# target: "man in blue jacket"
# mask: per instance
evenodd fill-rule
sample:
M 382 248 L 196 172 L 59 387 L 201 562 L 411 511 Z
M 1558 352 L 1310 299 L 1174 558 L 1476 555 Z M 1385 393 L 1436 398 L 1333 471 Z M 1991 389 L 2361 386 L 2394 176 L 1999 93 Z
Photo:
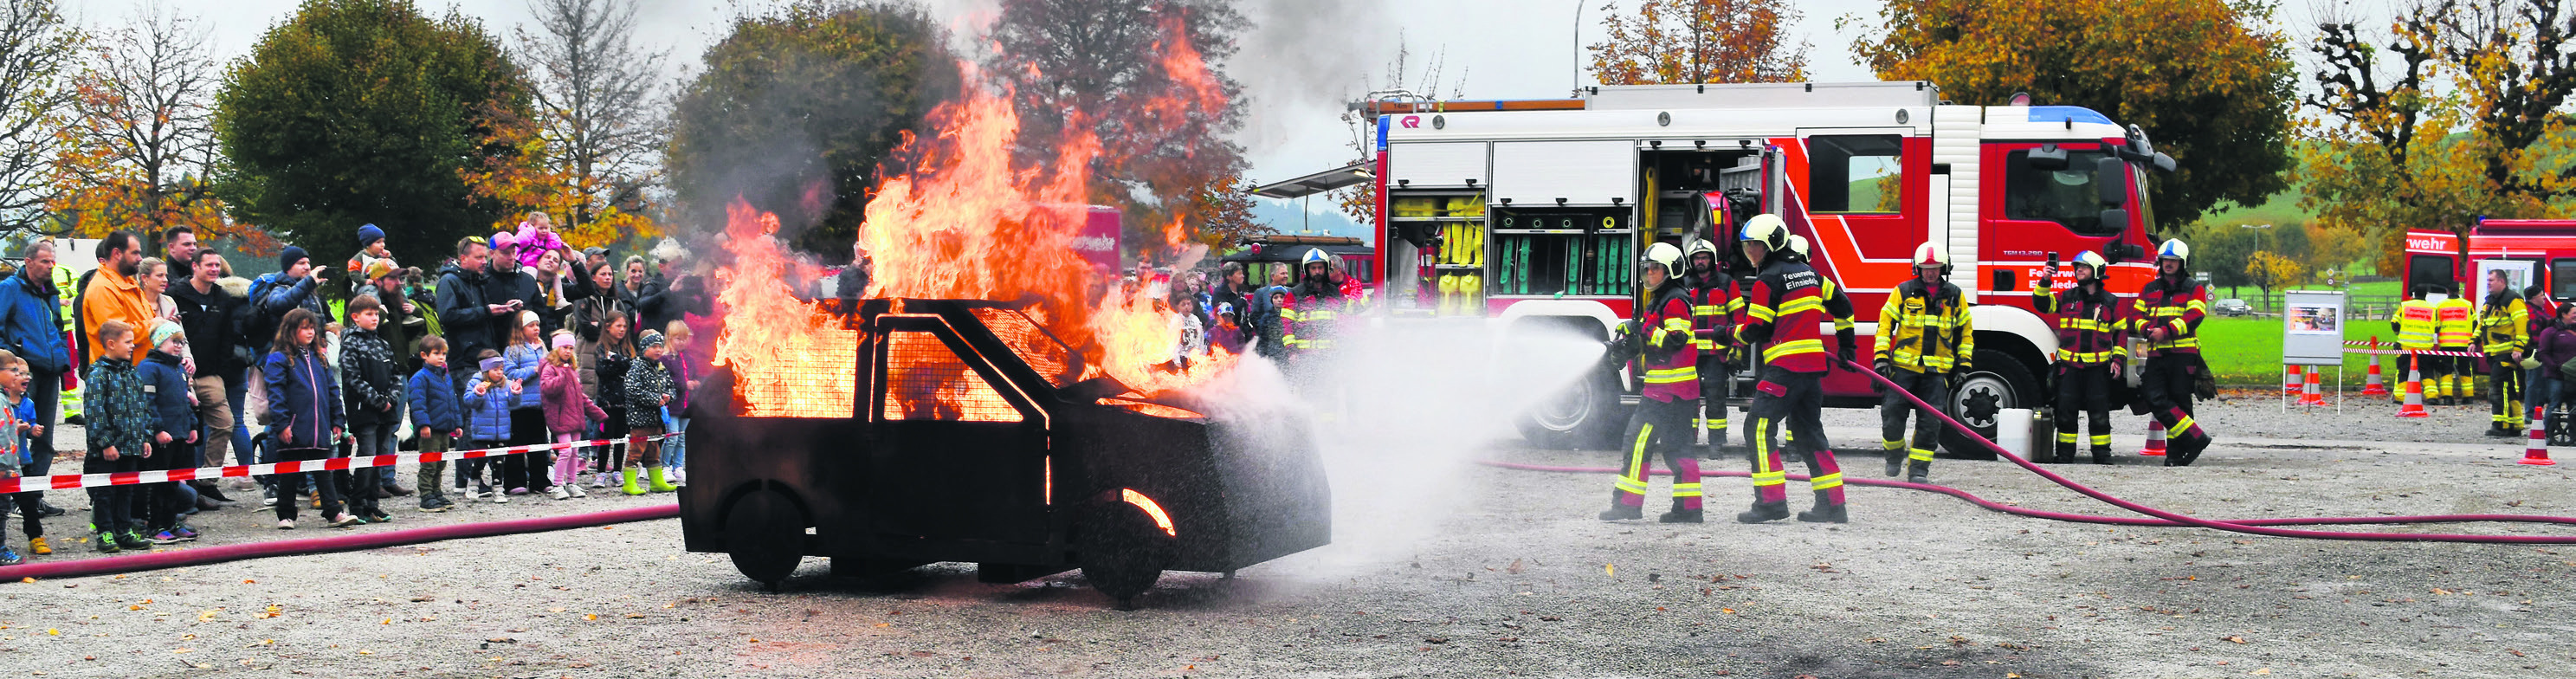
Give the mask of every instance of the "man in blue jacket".
M 61 300 L 52 278 L 56 262 L 55 245 L 51 239 L 38 239 L 22 252 L 25 262 L 17 274 L 0 281 L 0 345 L 27 360 L 32 379 L 26 396 L 34 403 L 37 418 L 32 422 L 43 427 L 33 438 L 34 461 L 22 473 L 33 477 L 49 474 L 54 455 L 54 436 L 64 374 L 71 369 L 65 338 L 60 322 Z M 45 517 L 60 516 L 66 512 L 43 501 L 41 492 L 36 492 L 38 511 Z

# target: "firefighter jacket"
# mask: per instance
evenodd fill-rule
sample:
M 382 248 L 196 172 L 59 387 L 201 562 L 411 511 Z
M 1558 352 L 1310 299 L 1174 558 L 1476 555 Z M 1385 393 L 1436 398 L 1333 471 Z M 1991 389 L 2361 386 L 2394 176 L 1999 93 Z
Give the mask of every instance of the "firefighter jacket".
M 2396 319 L 2393 323 L 2397 332 L 2397 340 L 2400 347 L 2407 350 L 2419 351 L 2435 349 L 2438 323 L 2437 306 L 2431 301 L 2419 298 L 2406 300 L 2399 305 Z
M 1717 271 L 1706 276 L 1692 275 L 1684 291 L 1691 306 L 1692 343 L 1699 356 L 1714 356 L 1722 354 L 1731 340 L 1734 316 L 1741 313 L 1742 299 L 1736 292 L 1733 279 Z
M 1697 354 L 1694 323 L 1694 306 L 1690 290 L 1676 282 L 1654 291 L 1644 313 L 1638 316 L 1639 327 L 1645 341 L 1641 359 L 1644 369 L 1642 395 L 1665 403 L 1695 400 L 1701 396 L 1696 367 Z
M 2452 297 L 2437 305 L 2437 342 L 2440 347 L 2465 350 L 2473 341 L 2475 333 L 2474 306 L 2462 297 Z
M 1967 306 L 1958 287 L 1946 281 L 1926 285 L 1919 279 L 1910 279 L 1896 286 L 1879 312 L 1873 355 L 1909 371 L 1939 374 L 1967 368 L 1972 361 L 1974 347 L 1973 332 Z
M 2055 329 L 2058 345 L 2054 360 L 2058 363 L 2081 368 L 2127 360 L 2126 333 L 2117 297 L 2097 284 L 2089 287 L 2080 285 L 2061 292 L 2033 289 L 2034 311 L 2043 314 L 2056 314 Z
M 1765 265 L 1745 295 L 1745 314 L 1743 322 L 1736 327 L 1736 340 L 1741 343 L 1762 343 L 1761 363 L 1794 372 L 1817 373 L 1826 371 L 1829 365 L 1821 337 L 1821 327 L 1826 321 L 1827 286 L 1824 278 L 1804 263 L 1776 261 Z
M 2126 321 L 2131 332 L 2147 340 L 2148 358 L 2187 354 L 2196 356 L 2199 352 L 2197 329 L 2207 312 L 2207 296 L 2205 288 L 2188 279 L 2177 281 L 2160 275 L 2146 284 L 2134 302 L 2133 312 Z M 2153 339 L 2152 330 L 2161 328 L 2166 333 L 2162 341 Z
M 1289 348 L 1304 351 L 1332 350 L 1341 313 L 1347 310 L 1347 300 L 1335 291 L 1310 291 L 1306 286 L 1300 286 L 1290 305 L 1280 310 L 1280 322 L 1285 328 L 1283 343 Z
M 2524 351 L 2529 343 L 2529 321 L 2527 307 L 2524 300 L 2503 289 L 2491 294 L 2478 319 L 2481 350 L 2489 355 L 2505 355 Z

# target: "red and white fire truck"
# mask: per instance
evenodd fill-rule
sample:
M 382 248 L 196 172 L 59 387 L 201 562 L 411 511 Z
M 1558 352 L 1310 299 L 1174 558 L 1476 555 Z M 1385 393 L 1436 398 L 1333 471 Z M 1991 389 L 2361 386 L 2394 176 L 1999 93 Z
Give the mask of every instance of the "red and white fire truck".
M 2484 300 L 2486 276 L 2480 274 L 2480 268 L 2502 269 L 2523 285 L 2540 284 L 2555 298 L 2564 299 L 2576 292 L 2576 220 L 2525 220 L 2477 218 L 2465 237 L 2449 231 L 2411 230 L 2406 233 L 2405 290 L 2433 284 L 2450 289 L 2454 295 L 2469 295 L 2472 301 Z
M 1860 355 L 1866 364 L 1877 311 L 1892 287 L 1911 276 L 1907 256 L 1922 241 L 1945 243 L 1956 262 L 1950 278 L 1975 303 L 1976 357 L 1948 409 L 1989 435 L 2001 408 L 2029 408 L 2042 401 L 2040 376 L 2057 346 L 2047 321 L 2030 310 L 2031 285 L 2072 286 L 2070 270 L 2045 283 L 2034 280 L 2045 262 L 2093 250 L 2112 260 L 2111 289 L 2134 293 L 2152 273 L 2147 170 L 2173 168 L 2139 130 L 2082 107 L 1949 105 L 1929 82 L 1599 86 L 1563 100 L 1433 101 L 1397 96 L 1362 103 L 1376 121 L 1374 168 L 1382 306 L 1393 317 L 1474 319 L 1512 333 L 1565 330 L 1605 339 L 1635 309 L 1637 255 L 1652 243 L 1707 237 L 1732 254 L 1738 226 L 1755 213 L 1777 213 L 1812 244 L 1812 266 L 1841 282 L 1859 309 Z M 1603 444 L 1625 422 L 1620 400 L 1635 387 L 1623 372 L 1606 368 L 1524 415 L 1519 429 L 1536 445 L 1565 447 Z M 1863 375 L 1838 371 L 1825 382 L 1829 405 L 1861 407 L 1878 403 Z

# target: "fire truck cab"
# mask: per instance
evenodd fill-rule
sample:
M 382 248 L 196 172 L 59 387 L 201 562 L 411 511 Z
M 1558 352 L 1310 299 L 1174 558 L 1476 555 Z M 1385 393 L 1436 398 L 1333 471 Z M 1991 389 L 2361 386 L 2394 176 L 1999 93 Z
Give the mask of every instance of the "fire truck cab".
M 1954 106 L 1929 82 L 1596 86 L 1569 100 L 1439 101 L 1388 97 L 1361 103 L 1375 118 L 1374 182 L 1384 310 L 1394 318 L 1494 324 L 1505 339 L 1524 332 L 1567 332 L 1604 339 L 1637 308 L 1636 261 L 1648 245 L 1708 238 L 1729 255 L 1737 275 L 1749 275 L 1735 244 L 1738 227 L 1754 214 L 1776 213 L 1811 244 L 1811 265 L 1841 283 L 1858 307 L 1861 360 L 1867 363 L 1877 312 L 1892 288 L 1912 276 L 1907 259 L 1918 243 L 1941 242 L 1955 260 L 1950 279 L 1974 305 L 1976 365 L 1946 407 L 1990 437 L 1998 409 L 2035 407 L 2056 343 L 2048 321 L 2030 310 L 2032 286 L 2071 287 L 2070 266 L 2051 281 L 2035 280 L 2044 262 L 2094 250 L 2111 260 L 2110 289 L 2132 295 L 2152 274 L 2147 168 L 2172 168 L 2140 130 L 2078 106 Z M 1615 435 L 1637 383 L 1626 371 L 1607 366 L 1520 417 L 1520 432 L 1535 445 L 1590 448 Z M 1863 375 L 1837 370 L 1825 381 L 1829 406 L 1872 407 L 1878 402 Z M 1498 365 L 1509 365 L 1512 349 L 1541 343 L 1497 343 Z
M 2474 221 L 2465 238 L 2454 232 L 2434 230 L 2411 230 L 2406 233 L 2404 286 L 2408 292 L 2428 285 L 2448 288 L 2454 296 L 2469 296 L 2473 302 L 2483 301 L 2485 276 L 2479 274 L 2480 267 L 2504 268 L 2526 285 L 2539 284 L 2554 298 L 2563 299 L 2576 294 L 2576 220 L 2516 220 L 2479 218 Z

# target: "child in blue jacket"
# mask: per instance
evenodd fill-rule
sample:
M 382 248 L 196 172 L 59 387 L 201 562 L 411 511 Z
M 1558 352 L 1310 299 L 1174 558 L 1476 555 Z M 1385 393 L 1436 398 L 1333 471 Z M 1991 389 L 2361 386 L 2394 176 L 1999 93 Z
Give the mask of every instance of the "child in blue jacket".
M 138 371 L 153 412 L 152 443 L 157 453 L 143 468 L 147 470 L 169 470 L 190 469 L 197 465 L 192 455 L 198 432 L 190 377 L 180 358 L 189 351 L 180 323 L 166 319 L 155 319 L 150 330 L 151 349 Z M 182 508 L 195 509 L 194 487 L 177 481 L 144 486 L 147 540 L 157 545 L 196 540 L 197 532 L 180 520 Z
M 345 406 L 336 376 L 324 361 L 320 336 L 321 316 L 307 309 L 298 308 L 287 312 L 261 365 L 268 398 L 268 431 L 273 433 L 279 461 L 316 461 L 331 457 L 333 441 L 345 431 Z M 276 511 L 280 529 L 293 529 L 297 511 L 295 499 L 305 481 L 314 481 L 321 504 L 321 513 L 332 527 L 349 527 L 363 522 L 342 508 L 340 494 L 327 472 L 278 475 Z
M 417 428 L 415 440 L 421 453 L 441 453 L 450 451 L 455 438 L 463 434 L 464 419 L 462 402 L 454 389 L 447 366 L 447 346 L 442 337 L 431 335 L 422 338 L 418 344 L 421 368 L 408 379 L 404 390 L 413 425 Z M 419 509 L 424 512 L 444 512 L 455 504 L 440 490 L 447 463 L 443 460 L 422 463 L 418 468 Z
M 464 403 L 468 449 L 498 448 L 508 445 L 511 431 L 511 410 L 523 388 L 521 384 L 505 375 L 507 361 L 497 350 L 483 349 L 478 358 L 479 374 L 470 380 L 467 391 L 458 398 Z M 490 469 L 493 477 L 501 477 L 502 466 L 487 458 L 473 458 L 465 461 L 466 468 L 476 484 L 471 496 L 485 498 L 495 503 L 508 503 L 508 494 L 492 487 L 486 480 L 485 471 Z

